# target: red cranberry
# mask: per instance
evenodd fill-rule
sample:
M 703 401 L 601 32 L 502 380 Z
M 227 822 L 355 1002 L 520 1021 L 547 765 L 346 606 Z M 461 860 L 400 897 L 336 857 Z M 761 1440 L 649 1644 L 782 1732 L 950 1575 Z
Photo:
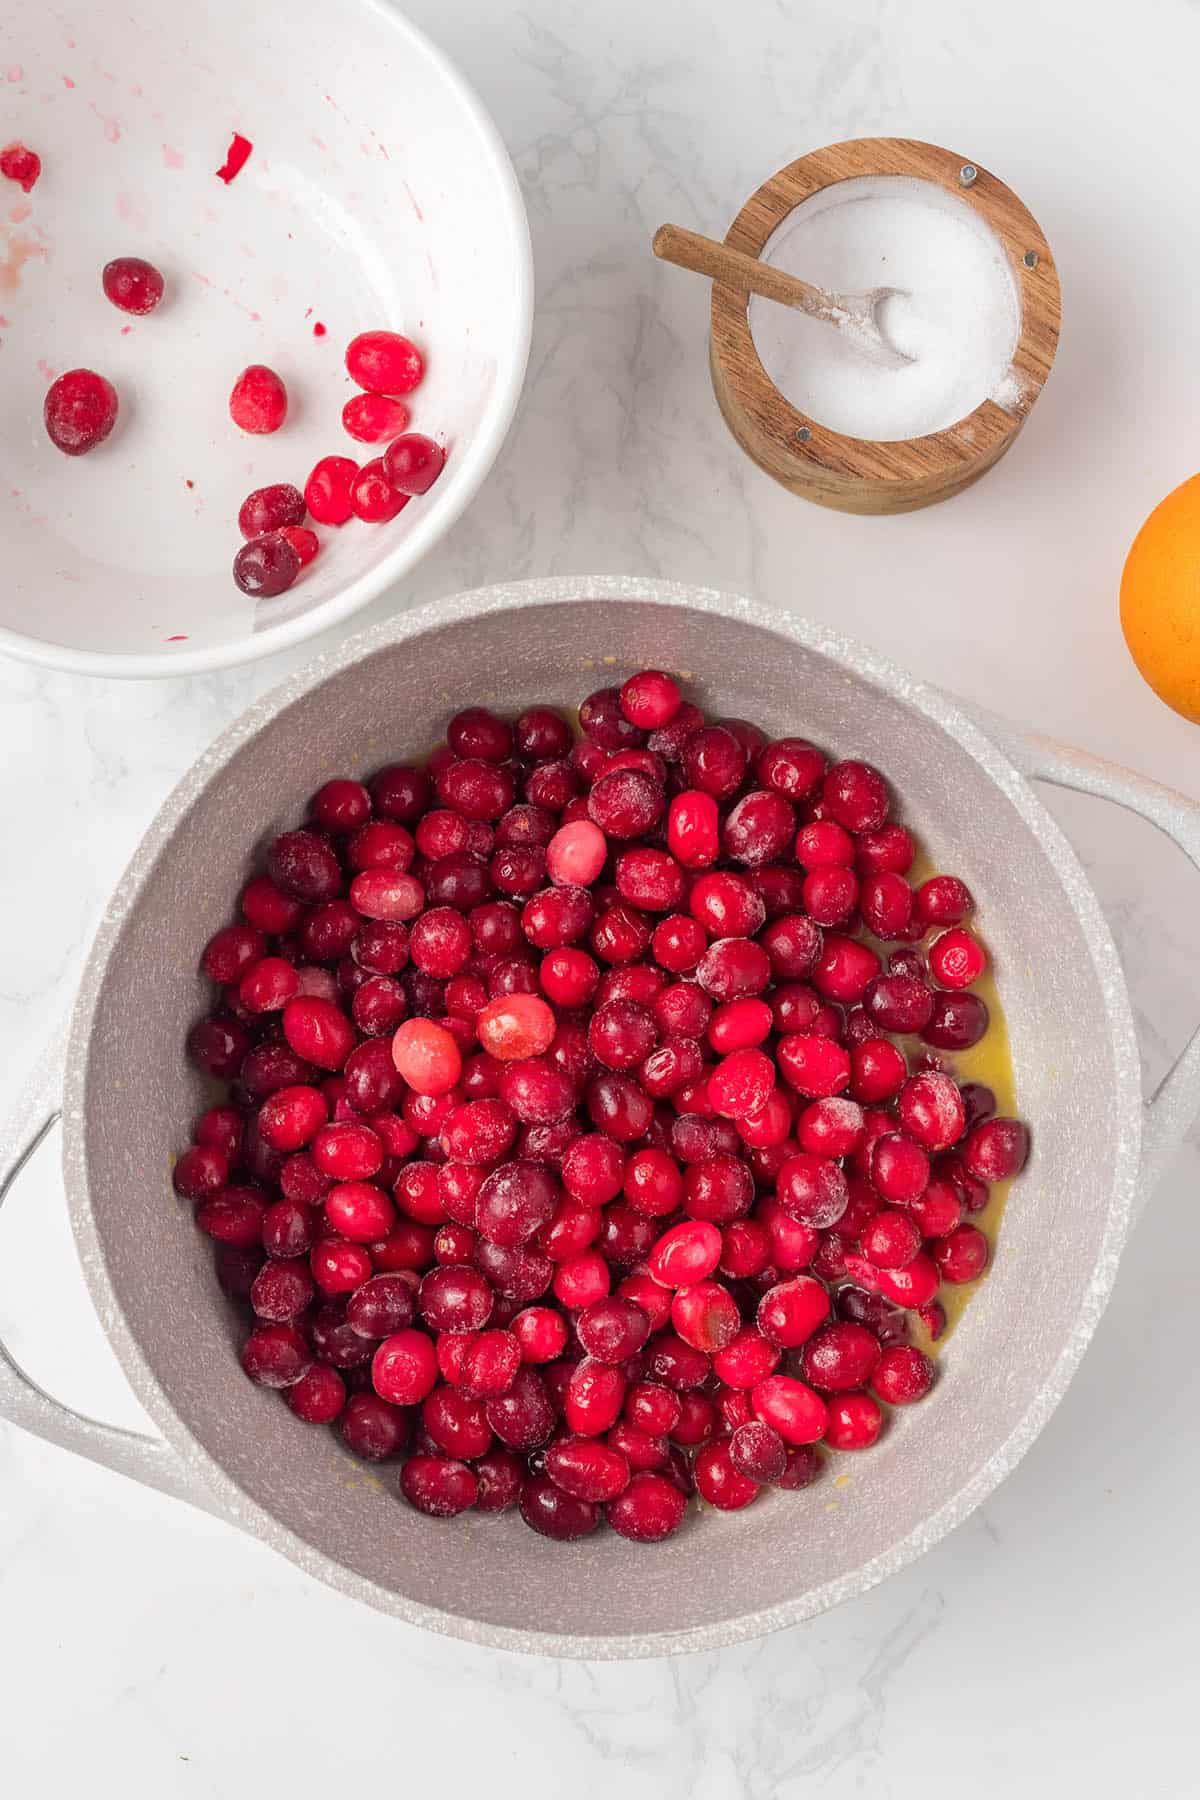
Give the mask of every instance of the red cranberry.
M 358 472 L 358 464 L 352 459 L 342 456 L 327 456 L 318 460 L 308 476 L 303 492 L 307 511 L 320 523 L 341 526 L 353 515 L 353 488 Z
M 884 1209 L 874 1215 L 860 1235 L 862 1252 L 876 1268 L 901 1268 L 915 1256 L 921 1245 L 922 1229 L 913 1217 L 897 1210 Z
M 819 993 L 830 999 L 851 1004 L 863 998 L 868 986 L 879 975 L 880 963 L 878 956 L 867 946 L 847 937 L 832 933 L 825 937 L 821 953 L 812 971 L 812 983 Z
M 418 1404 L 436 1385 L 438 1372 L 433 1343 L 422 1331 L 410 1328 L 392 1334 L 381 1343 L 372 1360 L 372 1380 L 376 1391 L 382 1399 L 399 1406 Z
M 683 770 L 689 786 L 719 799 L 728 797 L 737 791 L 745 772 L 747 756 L 737 738 L 725 727 L 715 725 L 702 728 L 687 740 L 683 749 Z
M 936 1240 L 932 1246 L 932 1256 L 943 1280 L 956 1285 L 978 1279 L 986 1267 L 989 1255 L 988 1241 L 981 1230 L 971 1224 L 962 1224 L 947 1235 Z
M 645 731 L 657 730 L 669 724 L 679 711 L 683 700 L 678 685 L 668 673 L 656 670 L 644 670 L 630 677 L 620 689 L 619 702 L 622 711 L 631 724 Z
M 312 1355 L 302 1334 L 289 1323 L 273 1323 L 256 1328 L 247 1339 L 241 1353 L 242 1367 L 250 1379 L 261 1385 L 273 1388 L 286 1388 L 305 1374 L 312 1364 Z
M 251 1304 L 259 1317 L 272 1322 L 285 1323 L 293 1321 L 308 1307 L 314 1297 L 315 1285 L 309 1272 L 301 1261 L 268 1261 L 257 1274 L 251 1289 Z
M 390 486 L 406 499 L 425 494 L 439 477 L 446 462 L 446 450 L 433 440 L 419 433 L 405 433 L 390 443 L 382 459 L 383 471 Z
M 524 1305 L 541 1297 L 550 1285 L 554 1272 L 554 1264 L 544 1255 L 526 1245 L 511 1248 L 493 1244 L 481 1238 L 475 1252 L 476 1265 L 501 1296 Z
M 357 471 L 350 485 L 350 502 L 354 516 L 367 523 L 387 522 L 396 516 L 408 503 L 409 496 L 397 490 L 388 479 L 383 458 L 375 458 L 368 461 Z
M 116 422 L 119 402 L 116 390 L 109 381 L 92 370 L 74 369 L 57 378 L 47 392 L 44 404 L 44 423 L 53 444 L 66 455 L 76 456 L 89 452 L 109 436 Z
M 913 894 L 908 884 L 900 874 L 885 872 L 869 876 L 863 883 L 860 894 L 860 908 L 864 924 L 877 937 L 884 940 L 898 938 L 908 927 L 913 911 Z
M 735 1429 L 729 1444 L 730 1458 L 734 1468 L 741 1474 L 759 1485 L 776 1483 L 785 1474 L 788 1464 L 787 1449 L 781 1436 L 769 1425 L 759 1420 L 751 1420 Z
M 671 1311 L 671 1321 L 678 1336 L 686 1344 L 709 1355 L 727 1347 L 739 1333 L 741 1319 L 736 1302 L 725 1286 L 713 1279 L 680 1290 L 675 1294 Z
M 856 848 L 856 865 L 861 875 L 906 875 L 915 859 L 915 845 L 908 831 L 895 824 L 886 824 L 876 830 L 860 834 Z M 909 907 L 911 912 L 913 896 L 909 890 Z
M 868 1015 L 879 1030 L 902 1033 L 921 1032 L 929 1022 L 934 1010 L 934 995 L 926 983 L 914 976 L 903 974 L 888 974 L 876 977 L 865 990 L 863 1001 Z
M 387 440 L 404 431 L 409 421 L 409 409 L 402 401 L 377 393 L 361 393 L 347 401 L 342 410 L 343 427 L 349 435 L 361 442 L 378 443 Z
M 636 1473 L 622 1493 L 607 1504 L 606 1513 L 608 1523 L 620 1535 L 637 1543 L 657 1543 L 672 1535 L 681 1526 L 687 1507 L 687 1496 L 668 1478 L 656 1472 L 647 1470 Z
M 316 1424 L 331 1423 L 341 1412 L 346 1402 L 346 1387 L 342 1377 L 334 1368 L 315 1363 L 307 1372 L 285 1390 L 285 1398 L 290 1409 L 305 1422 Z
M 403 1497 L 417 1510 L 434 1518 L 452 1518 L 474 1505 L 477 1492 L 476 1476 L 463 1462 L 447 1457 L 423 1454 L 409 1456 L 401 1471 L 400 1486 Z
M 532 1475 L 525 1480 L 520 1494 L 520 1511 L 525 1523 L 540 1534 L 556 1541 L 570 1541 L 589 1535 L 599 1525 L 601 1514 L 597 1504 L 576 1498 L 557 1485 L 548 1475 Z
M 369 1462 L 381 1462 L 397 1454 L 409 1442 L 410 1428 L 408 1415 L 372 1392 L 353 1393 L 348 1400 L 341 1418 L 340 1430 L 345 1441 L 352 1453 Z
M 878 1290 L 897 1305 L 912 1310 L 920 1309 L 933 1299 L 939 1285 L 939 1271 L 932 1259 L 923 1252 L 919 1252 L 909 1263 L 898 1269 L 877 1271 Z
M 934 995 L 930 1017 L 919 1033 L 923 1041 L 940 1049 L 959 1050 L 969 1048 L 983 1037 L 988 1029 L 989 1015 L 985 1002 L 975 994 L 968 992 L 938 992 Z
M 37 153 L 20 143 L 12 143 L 0 151 L 0 175 L 18 184 L 27 195 L 39 179 L 41 171 L 41 160 Z
M 162 274 L 154 265 L 138 257 L 119 257 L 107 263 L 102 270 L 102 288 L 105 295 L 114 306 L 129 314 L 143 316 L 153 311 L 162 301 L 165 286 Z
M 889 798 L 886 785 L 878 771 L 866 763 L 849 760 L 834 764 L 824 777 L 821 792 L 826 815 L 850 831 L 861 832 L 877 830 L 885 822 L 889 807 Z
M 708 1504 L 720 1510 L 731 1511 L 739 1510 L 753 1502 L 761 1491 L 759 1484 L 741 1473 L 733 1464 L 729 1445 L 725 1440 L 704 1445 L 698 1453 L 694 1464 L 694 1474 L 698 1493 Z
M 556 1423 L 555 1410 L 544 1382 L 532 1368 L 522 1365 L 506 1392 L 487 1399 L 486 1416 L 491 1429 L 507 1448 L 527 1454 L 548 1442 L 554 1431 Z
M 586 1250 L 563 1257 L 554 1273 L 552 1285 L 555 1296 L 569 1310 L 576 1311 L 589 1306 L 602 1299 L 608 1294 L 611 1283 L 610 1270 L 605 1257 L 595 1250 Z
M 795 1348 L 805 1342 L 830 1315 L 829 1294 L 821 1283 L 805 1275 L 798 1275 L 787 1281 L 772 1286 L 762 1297 L 757 1308 L 756 1323 L 762 1335 L 781 1348 Z
M 300 559 L 294 547 L 276 531 L 252 539 L 237 552 L 233 564 L 234 582 L 241 591 L 255 598 L 273 598 L 287 590 L 293 583 L 300 570 Z
M 550 1445 L 545 1452 L 545 1470 L 557 1487 L 579 1500 L 600 1503 L 613 1500 L 629 1486 L 630 1468 L 624 1454 L 593 1437 L 562 1438 Z
M 825 1391 L 841 1391 L 860 1387 L 868 1380 L 880 1354 L 880 1345 L 875 1335 L 863 1326 L 852 1321 L 839 1321 L 825 1327 L 809 1340 L 805 1347 L 802 1360 L 805 1377 L 812 1386 Z
M 756 1418 L 771 1428 L 787 1445 L 804 1445 L 816 1442 L 824 1435 L 828 1420 L 828 1410 L 826 1404 L 813 1388 L 790 1376 L 769 1374 L 755 1383 L 751 1391 L 751 1403 Z
M 227 1152 L 209 1146 L 197 1145 L 183 1153 L 176 1162 L 172 1175 L 174 1191 L 184 1198 L 196 1201 L 216 1192 L 227 1183 L 231 1158 Z
M 1027 1160 L 1029 1149 L 1029 1135 L 1027 1127 L 1019 1120 L 1002 1117 L 993 1117 L 974 1127 L 963 1146 L 963 1160 L 967 1173 L 979 1180 L 991 1183 L 1007 1179 L 1019 1173 Z
M 917 913 L 927 925 L 953 926 L 961 923 L 974 909 L 973 899 L 967 886 L 956 877 L 940 875 L 929 879 L 918 889 L 915 899 Z
M 857 1450 L 869 1448 L 878 1438 L 883 1422 L 882 1412 L 875 1400 L 865 1393 L 850 1393 L 837 1396 L 831 1404 L 824 1441 L 831 1448 L 841 1450 Z
M 500 1513 L 516 1505 L 519 1499 L 524 1471 L 520 1460 L 503 1449 L 493 1448 L 475 1462 L 474 1470 L 477 1482 L 476 1510 L 485 1513 Z
M 812 793 L 826 770 L 827 762 L 822 752 L 806 740 L 798 738 L 784 738 L 768 744 L 759 751 L 755 765 L 757 778 L 765 786 L 793 801 L 803 801 Z
M 776 1192 L 778 1204 L 790 1217 L 816 1229 L 824 1230 L 836 1224 L 847 1208 L 849 1193 L 845 1175 L 835 1160 L 803 1152 L 785 1160 L 778 1174 Z
M 254 364 L 244 369 L 234 382 L 229 401 L 230 418 L 241 430 L 253 434 L 271 434 L 282 426 L 287 416 L 288 400 L 285 384 L 276 372 L 264 365 Z M 300 524 L 304 514 L 302 507 L 299 518 L 279 521 L 286 524 Z M 159 277 L 159 298 L 162 291 L 161 277 Z M 108 292 L 106 268 L 104 289 Z M 149 308 L 140 307 L 132 310 L 145 311 Z
M 352 381 L 370 393 L 397 396 L 409 393 L 420 383 L 424 373 L 424 361 L 420 351 L 409 339 L 395 332 L 377 329 L 359 333 L 346 348 L 345 364 Z
M 871 1376 L 871 1385 L 878 1398 L 891 1405 L 906 1405 L 923 1398 L 933 1384 L 934 1368 L 930 1359 L 913 1346 L 893 1345 L 883 1350 Z
M 413 1297 L 407 1282 L 394 1272 L 373 1276 L 349 1297 L 346 1307 L 346 1320 L 351 1329 L 364 1338 L 381 1339 L 410 1326 L 414 1315 Z
M 489 1175 L 479 1192 L 476 1207 L 476 1225 L 481 1234 L 493 1244 L 510 1247 L 523 1243 L 552 1218 L 559 1196 L 559 1186 L 549 1171 L 538 1163 L 517 1161 L 504 1164 Z
M 942 988 L 955 990 L 967 988 L 982 976 L 988 966 L 986 953 L 975 937 L 961 928 L 953 928 L 942 933 L 930 947 L 928 954 L 930 971 Z

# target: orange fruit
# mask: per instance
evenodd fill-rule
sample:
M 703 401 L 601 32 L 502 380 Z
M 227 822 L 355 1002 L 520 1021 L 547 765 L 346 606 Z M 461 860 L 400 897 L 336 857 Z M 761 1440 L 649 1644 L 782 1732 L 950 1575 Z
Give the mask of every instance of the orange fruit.
M 1141 675 L 1166 704 L 1193 722 L 1200 723 L 1200 474 L 1182 483 L 1159 503 L 1138 532 L 1125 563 L 1120 586 L 1120 621 L 1129 650 Z

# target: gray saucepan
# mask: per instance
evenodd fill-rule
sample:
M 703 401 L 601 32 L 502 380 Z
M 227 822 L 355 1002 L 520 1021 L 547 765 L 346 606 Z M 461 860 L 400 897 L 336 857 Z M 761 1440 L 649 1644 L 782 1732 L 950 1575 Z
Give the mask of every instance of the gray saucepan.
M 1 1194 L 61 1109 L 70 1214 L 92 1297 L 131 1384 L 163 1435 L 156 1441 L 81 1418 L 42 1394 L 7 1356 L 0 1361 L 0 1415 L 133 1477 L 227 1516 L 336 1588 L 414 1623 L 493 1646 L 576 1656 L 624 1657 L 709 1648 L 799 1621 L 864 1590 L 935 1543 L 974 1509 L 1023 1455 L 1063 1395 L 1107 1300 L 1131 1214 L 1194 1117 L 1200 1097 L 1200 1040 L 1193 1040 L 1149 1107 L 1143 1104 L 1131 1007 L 1113 943 L 1081 864 L 1029 786 L 1031 777 L 1104 796 L 1149 818 L 1200 863 L 1200 807 L 1138 777 L 968 713 L 877 656 L 781 610 L 651 579 L 585 578 L 486 588 L 408 613 L 348 641 L 257 703 L 203 756 L 156 817 L 108 907 L 87 964 L 65 1050 L 52 1052 L 3 1138 Z M 566 705 L 646 664 L 689 672 L 709 705 L 879 763 L 935 861 L 964 875 L 975 892 L 1008 1015 L 1021 1111 L 1032 1122 L 1036 1152 L 1010 1200 L 993 1269 L 944 1352 L 942 1378 L 929 1401 L 898 1418 L 831 1512 L 821 1492 L 770 1495 L 742 1514 L 703 1518 L 660 1547 L 633 1546 L 610 1532 L 564 1547 L 544 1541 L 513 1516 L 434 1523 L 398 1502 L 392 1480 L 352 1484 L 336 1438 L 300 1423 L 274 1395 L 245 1381 L 235 1355 L 235 1322 L 213 1283 L 210 1248 L 170 1192 L 166 1171 L 201 1103 L 201 1084 L 183 1057 L 183 1033 L 204 1002 L 197 953 L 228 913 L 258 843 L 298 819 L 307 795 L 326 778 L 424 752 L 458 706 L 483 702 L 513 713 L 538 698 Z

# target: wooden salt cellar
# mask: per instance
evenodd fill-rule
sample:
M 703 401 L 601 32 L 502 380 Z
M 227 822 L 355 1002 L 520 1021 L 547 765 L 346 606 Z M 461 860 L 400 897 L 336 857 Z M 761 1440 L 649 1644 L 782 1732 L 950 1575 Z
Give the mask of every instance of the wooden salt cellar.
M 710 361 L 718 404 L 734 436 L 758 465 L 793 492 L 825 506 L 858 514 L 887 514 L 914 510 L 955 495 L 980 478 L 1011 446 L 1042 389 L 1053 361 L 1060 329 L 1060 286 L 1050 247 L 1033 217 L 1014 193 L 995 176 L 950 151 L 915 140 L 880 138 L 847 141 L 803 156 L 777 173 L 751 196 L 726 234 L 725 243 L 757 259 L 775 230 L 795 207 L 836 182 L 867 176 L 903 176 L 934 183 L 977 212 L 1002 243 L 1017 289 L 1022 327 L 1011 365 L 1019 393 L 1002 407 L 990 398 L 950 428 L 916 438 L 884 443 L 847 436 L 823 426 L 794 407 L 769 379 L 756 351 L 749 326 L 747 292 L 716 282 L 712 291 Z

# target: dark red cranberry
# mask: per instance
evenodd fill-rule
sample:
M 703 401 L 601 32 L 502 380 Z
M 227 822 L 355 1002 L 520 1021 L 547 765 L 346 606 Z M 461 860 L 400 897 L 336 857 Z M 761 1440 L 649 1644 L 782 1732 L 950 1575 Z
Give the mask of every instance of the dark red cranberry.
M 933 994 L 930 1015 L 919 1033 L 923 1041 L 940 1049 L 959 1050 L 969 1048 L 985 1035 L 989 1024 L 988 1008 L 980 997 L 970 992 L 939 992 Z
M 273 598 L 290 588 L 300 571 L 300 558 L 292 544 L 278 532 L 269 532 L 248 541 L 237 553 L 233 563 L 234 582 L 241 591 L 254 598 Z
M 116 422 L 119 402 L 116 390 L 106 378 L 89 369 L 73 369 L 54 380 L 46 394 L 44 405 L 44 420 L 47 433 L 56 447 L 66 455 L 77 456 L 90 452 L 109 436 Z

